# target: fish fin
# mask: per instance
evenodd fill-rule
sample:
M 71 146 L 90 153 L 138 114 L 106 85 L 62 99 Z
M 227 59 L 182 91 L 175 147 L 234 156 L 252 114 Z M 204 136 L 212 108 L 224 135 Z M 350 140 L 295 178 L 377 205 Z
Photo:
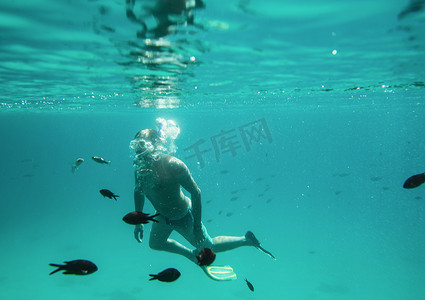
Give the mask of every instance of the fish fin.
M 48 264 L 53 267 L 57 267 L 57 269 L 48 274 L 51 275 L 59 271 L 63 270 L 64 265 L 54 264 Z
M 156 217 L 160 215 L 159 213 L 156 214 L 149 217 L 149 220 L 153 220 L 151 221 L 158 223 L 160 222 L 156 220 L 153 218 Z
M 236 280 L 238 276 L 234 273 L 233 268 L 227 265 L 225 266 L 213 266 L 209 265 L 211 266 L 201 266 L 202 270 L 204 271 L 207 276 L 214 280 L 219 281 L 225 281 Z
M 116 201 L 117 201 L 116 197 L 121 197 L 118 195 L 114 195 L 112 196 L 115 200 Z
M 156 274 L 149 274 L 149 276 L 153 277 L 149 279 L 149 281 L 156 280 L 158 279 Z

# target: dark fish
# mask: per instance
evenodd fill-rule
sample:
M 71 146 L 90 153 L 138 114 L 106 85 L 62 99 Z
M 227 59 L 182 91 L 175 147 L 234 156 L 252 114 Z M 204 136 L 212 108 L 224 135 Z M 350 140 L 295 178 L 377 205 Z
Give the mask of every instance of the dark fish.
M 106 31 L 114 33 L 112 32 L 115 32 L 115 29 L 111 27 L 105 25 L 101 25 L 101 28 Z
M 181 274 L 177 269 L 173 268 L 169 268 L 157 274 L 149 274 L 152 278 L 148 279 L 151 281 L 152 280 L 158 280 L 164 282 L 172 282 L 176 280 L 180 277 Z
M 229 212 L 225 214 L 227 215 L 225 216 L 229 217 L 233 215 L 233 213 L 231 212 Z
M 420 0 L 413 0 L 408 4 L 408 6 L 406 7 L 398 14 L 398 18 L 399 20 L 413 13 L 418 13 L 422 11 L 425 7 L 425 5 L 424 1 Z
M 403 188 L 409 189 L 418 187 L 419 186 L 425 182 L 425 173 L 421 173 L 421 174 L 414 175 L 408 178 L 405 182 L 403 186 Z
M 28 158 L 27 159 L 23 159 L 22 158 L 21 163 L 28 163 L 33 161 L 33 159 Z
M 266 203 L 268 203 L 272 202 L 272 199 L 271 198 L 267 200 Z
M 96 162 L 102 164 L 110 164 L 111 162 L 112 161 L 107 161 L 104 159 L 100 157 L 94 156 L 91 158 Z
M 253 287 L 252 283 L 250 283 L 245 277 L 245 280 L 247 284 L 247 285 L 252 292 L 254 292 L 254 285 Z
M 371 177 L 370 180 L 372 181 L 376 181 L 374 182 L 379 181 L 383 178 L 381 177 Z
M 87 260 L 75 260 L 71 261 L 64 261 L 65 265 L 55 264 L 48 264 L 51 266 L 59 268 L 53 271 L 48 275 L 51 275 L 59 271 L 66 271 L 62 273 L 64 274 L 83 275 L 87 275 L 93 273 L 98 270 L 97 266 L 93 263 Z
M 210 219 L 209 219 L 205 222 L 210 223 L 214 220 Z
M 235 191 L 231 191 L 231 194 L 235 194 L 239 191 L 237 190 L 233 190 Z
M 335 195 L 338 195 L 342 193 L 341 191 L 335 191 Z
M 149 220 L 157 223 L 160 221 L 158 221 L 153 218 L 159 215 L 159 213 L 156 214 L 151 216 L 142 212 L 135 211 L 130 213 L 129 213 L 123 217 L 123 221 L 131 225 L 147 224 Z
M 213 250 L 212 250 L 209 248 L 204 248 L 199 254 L 197 257 L 198 263 L 201 266 L 207 265 L 207 266 L 212 264 L 214 261 L 216 257 L 216 255 Z
M 235 201 L 240 197 L 236 196 L 234 197 L 233 197 L 229 200 L 231 201 Z
M 111 199 L 114 198 L 112 199 L 118 200 L 115 198 L 120 196 L 119 195 L 115 195 L 114 193 L 109 190 L 105 189 L 102 189 L 98 192 L 100 192 L 102 196 L 107 197 Z

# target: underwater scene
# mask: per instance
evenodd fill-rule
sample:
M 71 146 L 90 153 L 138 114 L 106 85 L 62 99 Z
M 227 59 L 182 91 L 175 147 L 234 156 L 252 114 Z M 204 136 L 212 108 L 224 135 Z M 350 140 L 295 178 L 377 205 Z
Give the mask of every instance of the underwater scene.
M 163 299 L 420 300 L 425 297 L 425 0 L 332 1 L 222 0 L 72 0 L 66 1 L 30 0 L 0 3 L 0 134 L 1 142 L 0 277 L 0 299 L 103 299 L 108 300 Z

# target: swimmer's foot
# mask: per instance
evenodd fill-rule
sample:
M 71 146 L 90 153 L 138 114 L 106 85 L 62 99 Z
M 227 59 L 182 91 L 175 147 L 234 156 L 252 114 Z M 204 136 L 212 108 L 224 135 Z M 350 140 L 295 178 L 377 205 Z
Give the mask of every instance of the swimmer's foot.
M 245 235 L 245 237 L 246 239 L 251 241 L 253 246 L 255 247 L 269 256 L 273 259 L 276 260 L 275 256 L 271 253 L 265 249 L 260 245 L 260 243 L 253 233 L 251 231 L 247 231 L 247 232 Z

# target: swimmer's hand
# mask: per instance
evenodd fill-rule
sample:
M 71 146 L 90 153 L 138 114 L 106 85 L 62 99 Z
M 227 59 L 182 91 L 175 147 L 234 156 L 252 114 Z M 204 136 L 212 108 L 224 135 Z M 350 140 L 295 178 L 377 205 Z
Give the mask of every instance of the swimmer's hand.
M 202 244 L 205 240 L 206 238 L 204 232 L 202 228 L 202 225 L 195 225 L 194 228 L 194 239 L 196 244 L 198 245 Z
M 138 224 L 140 225 L 136 225 L 134 231 L 134 236 L 136 240 L 140 243 L 142 242 L 143 236 L 143 224 Z

